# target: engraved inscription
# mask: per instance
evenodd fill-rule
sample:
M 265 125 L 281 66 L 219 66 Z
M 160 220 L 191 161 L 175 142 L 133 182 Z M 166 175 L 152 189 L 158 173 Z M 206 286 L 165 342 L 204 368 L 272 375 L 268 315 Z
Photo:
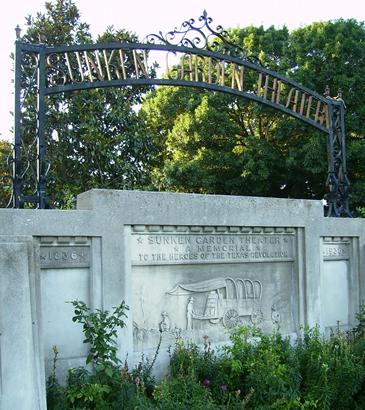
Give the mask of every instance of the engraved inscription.
M 349 257 L 349 248 L 348 243 L 324 243 L 323 245 L 323 249 L 322 254 L 324 259 L 348 259 Z
M 41 268 L 62 268 L 85 267 L 90 267 L 90 248 L 87 246 L 42 246 L 40 249 L 40 264 Z
M 279 260 L 293 260 L 294 256 L 294 235 L 286 234 L 139 234 L 132 234 L 132 263 L 137 265 L 146 264 L 170 264 L 193 263 L 226 263 L 252 261 Z

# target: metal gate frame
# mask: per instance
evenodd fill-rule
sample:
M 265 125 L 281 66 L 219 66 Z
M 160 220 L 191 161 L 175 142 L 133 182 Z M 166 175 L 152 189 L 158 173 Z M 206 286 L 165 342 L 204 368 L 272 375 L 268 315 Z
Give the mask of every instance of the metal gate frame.
M 345 105 L 341 95 L 331 99 L 328 89 L 321 95 L 281 75 L 262 66 L 258 60 L 247 55 L 244 49 L 229 41 L 227 32 L 220 26 L 212 28 L 212 20 L 205 11 L 197 22 L 193 19 L 184 22 L 179 30 L 175 29 L 165 35 L 161 33 L 148 35 L 144 43 L 122 43 L 90 44 L 50 47 L 43 44 L 29 44 L 21 42 L 18 31 L 15 54 L 15 136 L 13 166 L 13 207 L 21 208 L 28 204 L 43 209 L 48 206 L 46 188 L 49 165 L 47 161 L 45 126 L 47 96 L 68 91 L 97 88 L 143 85 L 166 85 L 196 87 L 222 92 L 237 96 L 277 109 L 314 127 L 327 135 L 328 174 L 326 184 L 328 191 L 326 195 L 329 217 L 352 216 L 349 207 L 349 183 L 346 164 Z M 147 53 L 153 50 L 167 54 L 181 55 L 181 63 L 165 78 L 151 78 L 148 73 Z M 32 91 L 37 95 L 34 116 L 36 120 L 34 139 L 26 142 L 23 137 L 22 120 L 27 98 Z M 30 168 L 34 174 L 34 195 L 24 195 L 23 179 Z M 132 64 L 134 73 L 128 73 L 124 64 L 127 58 Z M 245 76 L 247 72 L 255 79 L 254 84 L 246 85 Z M 29 147 L 37 151 L 31 155 Z

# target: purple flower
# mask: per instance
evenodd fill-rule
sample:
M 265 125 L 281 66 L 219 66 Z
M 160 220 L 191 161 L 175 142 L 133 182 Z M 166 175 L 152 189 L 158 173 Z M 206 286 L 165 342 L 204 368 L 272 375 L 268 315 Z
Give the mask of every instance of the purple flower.
M 203 384 L 205 387 L 209 387 L 210 385 L 210 380 L 206 378 L 203 380 Z
M 137 376 L 135 379 L 135 383 L 138 387 L 140 385 L 141 381 L 141 379 Z

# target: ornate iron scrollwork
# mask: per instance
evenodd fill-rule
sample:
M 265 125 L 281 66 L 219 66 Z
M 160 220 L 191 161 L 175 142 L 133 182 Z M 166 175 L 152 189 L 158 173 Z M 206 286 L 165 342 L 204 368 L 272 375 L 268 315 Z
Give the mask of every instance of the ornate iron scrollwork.
M 339 90 L 338 96 L 331 100 L 329 88 L 327 86 L 325 94 L 332 102 L 331 106 L 332 112 L 330 116 L 331 121 L 331 125 L 328 137 L 328 173 L 327 184 L 329 191 L 326 195 L 328 209 L 327 216 L 338 217 L 342 216 L 353 217 L 349 208 L 350 188 L 350 184 L 347 173 L 346 156 L 346 139 L 344 119 L 346 106 L 342 96 L 342 90 Z
M 15 133 L 13 167 L 13 207 L 20 208 L 27 204 L 35 204 L 40 208 L 46 208 L 45 185 L 49 167 L 45 157 L 44 129 L 45 115 L 45 102 L 40 81 L 44 73 L 44 59 L 37 47 L 25 45 L 17 41 L 15 59 L 15 91 L 16 101 L 14 113 L 15 117 Z
M 252 62 L 255 64 L 260 64 L 259 58 L 252 56 L 248 56 L 246 50 L 229 40 L 229 33 L 219 24 L 214 30 L 212 27 L 213 18 L 209 17 L 205 9 L 203 13 L 199 18 L 197 23 L 194 19 L 190 19 L 183 22 L 180 29 L 175 29 L 164 34 L 161 31 L 157 34 L 150 34 L 145 37 L 148 44 L 161 44 L 173 46 L 184 47 L 208 50 L 213 52 L 236 57 Z

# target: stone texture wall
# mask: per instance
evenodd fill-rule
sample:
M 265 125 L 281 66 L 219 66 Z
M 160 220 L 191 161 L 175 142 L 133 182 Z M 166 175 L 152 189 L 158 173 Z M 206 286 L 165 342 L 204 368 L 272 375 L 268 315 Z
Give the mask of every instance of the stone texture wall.
M 0 279 L 1 283 L 0 336 L 0 386 L 1 408 L 25 408 L 8 401 L 22 398 L 35 405 L 31 408 L 44 408 L 44 373 L 49 374 L 52 361 L 52 346 L 57 345 L 59 357 L 58 375 L 62 381 L 67 368 L 83 364 L 88 348 L 82 344 L 82 328 L 72 322 L 72 306 L 67 302 L 77 299 L 83 300 L 93 308 L 111 309 L 124 299 L 130 307 L 126 328 L 118 334 L 120 358 L 138 362 L 142 354 L 153 356 L 161 330 L 163 335 L 162 347 L 156 367 L 156 374 L 163 374 L 168 361 L 167 349 L 174 341 L 177 334 L 200 343 L 205 335 L 215 344 L 224 343 L 228 338 L 227 330 L 234 325 L 256 323 L 268 332 L 278 325 L 284 333 L 295 335 L 301 325 L 319 324 L 325 333 L 338 322 L 345 328 L 353 325 L 355 314 L 365 294 L 364 255 L 364 220 L 324 218 L 321 201 L 128 191 L 92 190 L 79 196 L 77 211 L 41 210 L 0 210 Z M 14 395 L 14 389 L 18 389 L 17 370 L 22 365 L 29 377 L 23 384 L 22 394 Z M 13 348 L 21 353 L 13 355 Z

